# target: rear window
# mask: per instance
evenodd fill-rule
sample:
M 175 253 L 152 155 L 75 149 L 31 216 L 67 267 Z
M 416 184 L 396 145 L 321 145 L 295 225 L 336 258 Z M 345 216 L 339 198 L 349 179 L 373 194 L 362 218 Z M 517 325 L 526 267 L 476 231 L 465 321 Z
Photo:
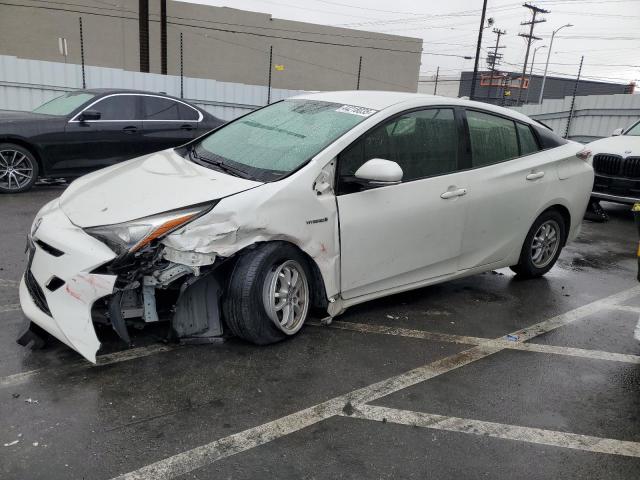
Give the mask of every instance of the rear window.
M 518 141 L 515 124 L 512 120 L 478 111 L 468 110 L 467 115 L 472 153 L 472 167 L 480 167 L 496 163 L 518 157 L 519 153 Z
M 178 109 L 179 115 L 181 120 L 193 121 L 197 121 L 200 115 L 196 110 L 184 104 L 178 102 Z
M 517 127 L 520 145 L 521 156 L 527 155 L 539 151 L 539 147 L 536 139 L 531 129 L 528 125 L 517 123 L 516 125 Z
M 141 96 L 143 107 L 144 120 L 180 120 L 179 103 L 170 99 L 150 96 Z

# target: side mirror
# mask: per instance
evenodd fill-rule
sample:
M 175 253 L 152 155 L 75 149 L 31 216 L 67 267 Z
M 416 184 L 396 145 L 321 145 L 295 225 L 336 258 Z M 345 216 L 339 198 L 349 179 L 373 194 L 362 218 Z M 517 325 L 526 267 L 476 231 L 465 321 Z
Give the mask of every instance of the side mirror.
M 98 120 L 101 118 L 101 114 L 99 111 L 93 110 L 85 110 L 80 114 L 79 119 L 81 121 L 87 121 Z
M 622 135 L 623 131 L 624 131 L 623 128 L 617 128 L 612 132 L 612 136 L 618 136 Z
M 355 173 L 355 178 L 361 181 L 363 184 L 371 186 L 380 186 L 400 184 L 403 176 L 402 168 L 396 162 L 377 158 L 366 161 Z

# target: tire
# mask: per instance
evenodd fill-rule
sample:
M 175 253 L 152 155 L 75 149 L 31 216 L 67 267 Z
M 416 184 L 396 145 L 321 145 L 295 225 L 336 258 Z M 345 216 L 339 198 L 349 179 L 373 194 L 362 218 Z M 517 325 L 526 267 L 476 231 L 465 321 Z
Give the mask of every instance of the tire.
M 19 145 L 10 143 L 0 143 L 0 193 L 20 193 L 29 190 L 37 180 L 39 172 L 39 167 L 34 155 L 27 149 Z
M 295 334 L 301 329 L 308 315 L 311 304 L 311 272 L 305 257 L 292 245 L 282 242 L 269 242 L 249 250 L 238 258 L 231 273 L 230 279 L 222 300 L 222 309 L 225 322 L 233 334 L 249 342 L 260 345 L 275 343 Z M 296 288 L 290 288 L 284 283 L 288 277 L 293 282 L 297 278 Z M 294 270 L 298 275 L 293 274 Z
M 555 264 L 565 243 L 567 228 L 564 217 L 557 210 L 549 210 L 542 213 L 536 220 L 530 229 L 525 239 L 521 252 L 518 264 L 510 267 L 520 278 L 535 278 L 546 274 Z

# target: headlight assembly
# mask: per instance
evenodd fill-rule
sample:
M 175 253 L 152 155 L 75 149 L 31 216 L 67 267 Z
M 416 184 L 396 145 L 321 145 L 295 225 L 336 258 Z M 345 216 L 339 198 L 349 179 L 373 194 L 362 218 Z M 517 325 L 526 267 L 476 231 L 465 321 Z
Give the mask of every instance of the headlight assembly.
M 161 238 L 174 231 L 211 210 L 215 204 L 209 204 L 176 210 L 122 223 L 95 227 L 85 228 L 85 232 L 104 243 L 117 253 L 118 255 L 135 252 L 150 244 L 154 240 Z

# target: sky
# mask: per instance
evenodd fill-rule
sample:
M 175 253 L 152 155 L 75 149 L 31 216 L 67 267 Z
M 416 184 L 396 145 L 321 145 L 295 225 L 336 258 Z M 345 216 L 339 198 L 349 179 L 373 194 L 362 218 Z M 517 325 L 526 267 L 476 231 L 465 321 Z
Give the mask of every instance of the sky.
M 469 56 L 474 59 L 483 0 L 477 0 L 338 0 L 187 0 L 188 2 L 230 7 L 271 14 L 275 18 L 293 20 L 422 38 L 423 48 L 421 75 L 433 75 L 439 66 L 441 75 L 447 76 L 473 69 L 473 62 L 460 57 Z M 585 55 L 581 78 L 619 83 L 640 82 L 640 0 L 537 0 L 530 3 L 551 12 L 537 17 L 547 20 L 535 26 L 534 34 L 543 38 L 533 43 L 529 63 L 535 47 L 547 46 L 538 50 L 535 58 L 534 73 L 543 72 L 552 31 L 566 24 L 573 24 L 556 34 L 549 64 L 549 75 L 576 76 L 581 56 Z M 501 39 L 503 59 L 501 70 L 521 71 L 527 43 L 518 33 L 528 33 L 528 27 L 520 24 L 531 19 L 531 12 L 522 6 L 524 2 L 512 0 L 487 0 L 487 18 L 493 18 L 494 26 L 484 29 L 480 68 L 486 68 L 485 59 L 488 51 L 495 46 L 496 36 L 491 30 L 498 28 L 507 32 Z

